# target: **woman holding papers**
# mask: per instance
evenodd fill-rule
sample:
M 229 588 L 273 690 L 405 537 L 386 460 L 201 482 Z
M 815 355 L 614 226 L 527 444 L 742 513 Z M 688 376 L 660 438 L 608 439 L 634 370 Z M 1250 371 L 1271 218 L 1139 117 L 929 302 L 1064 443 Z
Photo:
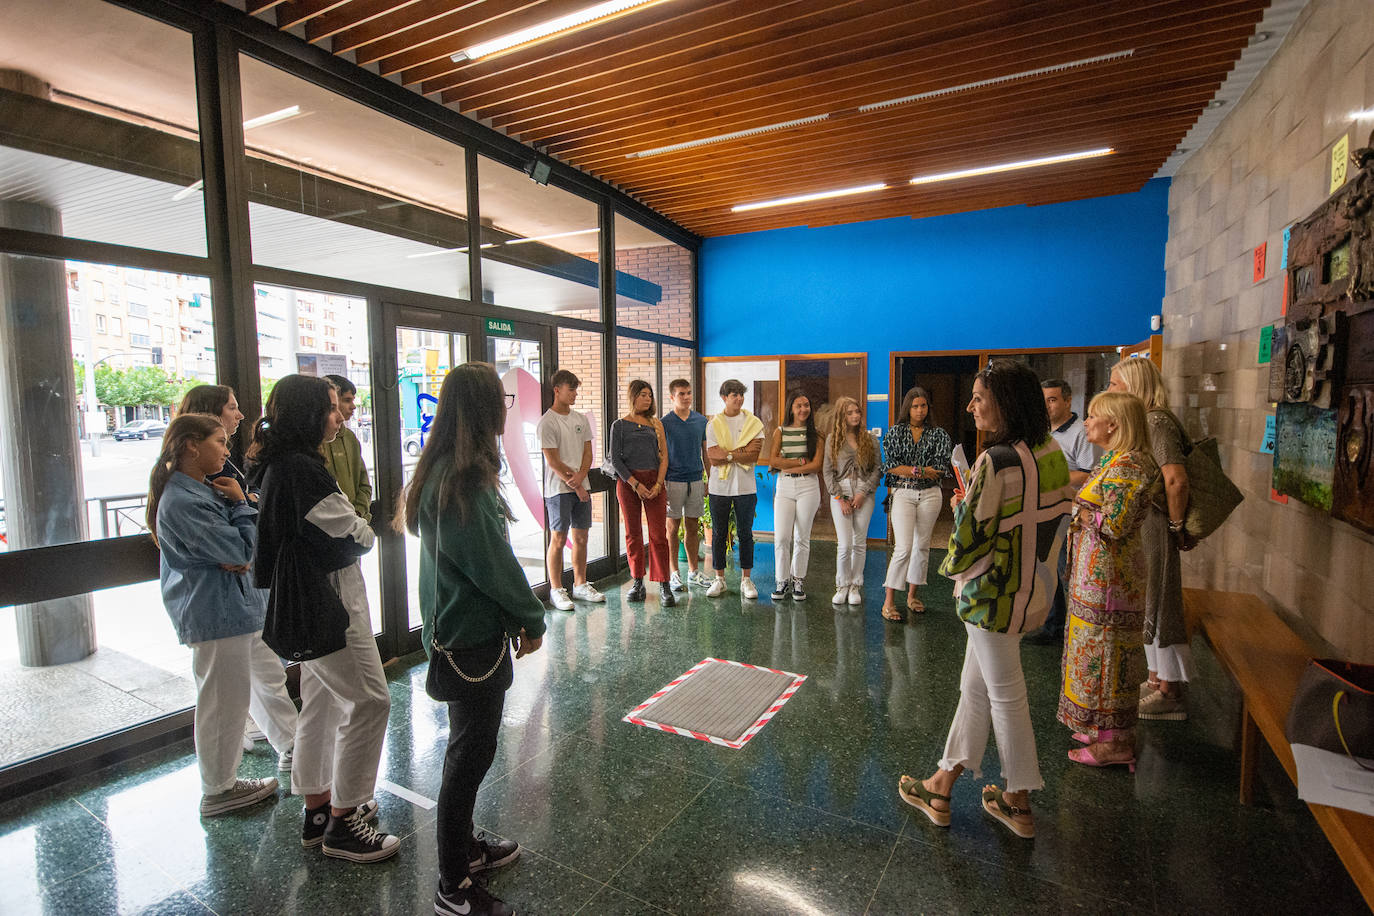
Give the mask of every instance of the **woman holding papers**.
M 918 586 L 926 584 L 931 536 L 942 502 L 941 479 L 951 475 L 950 458 L 953 443 L 947 432 L 929 424 L 930 398 L 925 388 L 913 387 L 904 396 L 895 421 L 883 441 L 885 481 L 889 490 L 890 512 L 894 535 L 894 546 L 885 581 L 886 595 L 881 614 L 885 619 L 897 621 L 903 618 L 895 603 L 897 592 L 904 592 L 907 610 L 923 613 L 926 608 L 918 595 Z

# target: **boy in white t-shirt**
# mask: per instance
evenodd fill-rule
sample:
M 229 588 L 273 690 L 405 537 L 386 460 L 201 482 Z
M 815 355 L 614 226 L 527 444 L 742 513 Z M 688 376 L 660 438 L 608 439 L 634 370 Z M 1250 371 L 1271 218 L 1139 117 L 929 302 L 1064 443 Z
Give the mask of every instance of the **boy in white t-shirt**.
M 730 513 L 734 511 L 739 542 L 740 588 L 743 598 L 754 599 L 758 594 L 751 577 L 754 543 L 752 528 L 757 500 L 756 484 L 753 471 L 763 445 L 764 431 L 763 422 L 742 407 L 746 389 L 738 379 L 728 379 L 721 385 L 720 394 L 726 407 L 708 423 L 705 438 L 710 469 L 708 475 L 708 498 L 712 519 L 712 559 L 716 577 L 706 594 L 712 598 L 724 594 L 726 587 L 724 575 L 728 550 L 728 528 Z
M 592 460 L 592 437 L 590 423 L 585 415 L 573 409 L 580 381 L 572 371 L 560 369 L 552 377 L 553 403 L 537 425 L 537 433 L 545 461 L 544 500 L 550 540 L 546 560 L 551 601 L 558 610 L 574 610 L 572 598 L 597 603 L 605 601 L 604 595 L 587 582 L 586 571 L 588 535 L 592 519 L 591 498 L 585 482 Z M 571 599 L 563 583 L 563 549 L 571 536 L 574 580 Z

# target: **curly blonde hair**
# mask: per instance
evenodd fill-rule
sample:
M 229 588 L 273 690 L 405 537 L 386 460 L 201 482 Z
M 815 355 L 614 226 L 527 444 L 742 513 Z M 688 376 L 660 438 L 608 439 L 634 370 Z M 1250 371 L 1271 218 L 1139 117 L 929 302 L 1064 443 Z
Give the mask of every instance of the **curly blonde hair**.
M 848 431 L 845 418 L 850 406 L 859 407 L 861 422 L 856 434 L 856 457 L 861 470 L 869 472 L 878 465 L 878 454 L 871 437 L 862 425 L 863 407 L 852 397 L 839 397 L 834 404 L 829 438 L 832 460 L 838 461 L 839 452 L 846 439 Z

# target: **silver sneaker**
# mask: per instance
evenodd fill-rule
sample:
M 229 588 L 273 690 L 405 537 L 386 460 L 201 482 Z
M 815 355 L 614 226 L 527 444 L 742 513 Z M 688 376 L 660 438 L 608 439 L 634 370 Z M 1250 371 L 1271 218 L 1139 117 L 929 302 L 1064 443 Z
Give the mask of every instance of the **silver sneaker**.
M 550 598 L 551 602 L 557 610 L 564 611 L 570 611 L 574 610 L 575 606 L 569 595 L 567 590 L 563 588 L 555 588 L 550 590 Z
M 705 573 L 699 570 L 689 575 L 689 583 L 701 588 L 710 588 L 714 582 L 714 578 L 705 574 Z
M 203 795 L 200 804 L 200 816 L 214 816 L 255 804 L 273 795 L 278 787 L 278 780 L 272 776 L 265 778 L 239 778 L 229 790 L 211 795 Z
M 293 766 L 293 748 L 290 748 L 280 754 L 278 758 L 278 771 L 283 774 L 290 774 Z
M 577 600 L 592 603 L 604 603 L 606 599 L 603 593 L 602 593 L 589 583 L 582 583 L 573 587 L 572 592 L 572 597 Z
M 672 590 L 679 592 L 684 591 L 686 587 L 679 572 L 675 570 L 671 573 L 669 585 Z

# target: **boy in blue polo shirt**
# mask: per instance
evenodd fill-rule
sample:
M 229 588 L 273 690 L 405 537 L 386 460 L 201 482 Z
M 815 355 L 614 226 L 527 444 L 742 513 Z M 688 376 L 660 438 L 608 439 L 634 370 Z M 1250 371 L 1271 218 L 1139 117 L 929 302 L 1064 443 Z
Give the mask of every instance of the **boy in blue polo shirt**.
M 670 554 L 674 568 L 670 580 L 671 589 L 682 592 L 686 587 L 677 567 L 680 527 L 685 527 L 686 551 L 690 570 L 688 582 L 707 589 L 713 582 L 699 570 L 700 519 L 704 510 L 705 433 L 708 420 L 692 408 L 692 389 L 690 381 L 679 377 L 669 384 L 669 401 L 674 408 L 663 415 L 662 420 L 668 450 L 668 466 L 665 482 L 668 500 L 666 520 Z M 685 526 L 681 525 L 683 517 L 687 519 Z

